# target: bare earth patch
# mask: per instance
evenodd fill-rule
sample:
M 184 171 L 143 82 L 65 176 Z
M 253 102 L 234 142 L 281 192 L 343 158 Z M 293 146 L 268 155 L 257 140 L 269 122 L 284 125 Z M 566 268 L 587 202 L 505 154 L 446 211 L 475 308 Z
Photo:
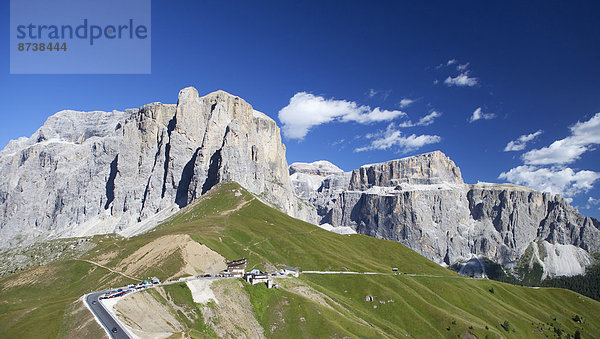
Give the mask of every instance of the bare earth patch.
M 216 252 L 207 247 L 192 240 L 188 234 L 179 234 L 177 235 L 169 235 L 161 237 L 143 246 L 121 262 L 119 268 L 127 274 L 133 274 L 144 271 L 165 259 L 172 253 L 176 251 L 180 251 L 184 264 L 184 268 L 174 276 L 180 276 L 185 274 L 192 275 L 203 273 L 215 274 L 226 268 L 225 258 Z
M 203 279 L 201 280 L 197 280 L 187 281 L 186 284 L 192 295 L 194 302 L 200 304 L 206 304 L 212 300 L 218 304 L 218 301 L 214 293 L 210 287 L 214 279 Z
M 141 338 L 165 338 L 185 330 L 185 326 L 180 323 L 172 314 L 170 308 L 156 300 L 148 291 L 142 291 L 128 295 L 119 300 L 112 308 L 118 317 L 133 333 Z
M 266 338 L 261 326 L 255 318 L 249 298 L 242 288 L 242 284 L 239 280 L 229 279 L 216 281 L 210 286 L 219 303 L 212 303 L 206 306 L 202 307 L 202 313 L 206 323 L 211 327 L 219 338 Z
M 46 276 L 46 280 L 52 280 L 47 278 L 54 273 L 50 267 L 46 266 L 41 266 L 22 273 L 17 276 L 12 277 L 6 281 L 3 286 L 3 290 L 6 290 L 10 288 L 15 287 L 32 284 L 36 284 L 45 279 L 42 278 Z M 47 284 L 51 284 L 50 282 Z
M 111 251 L 109 252 L 103 253 L 95 257 L 95 261 L 98 263 L 102 265 L 106 265 L 107 264 L 118 255 L 118 252 L 116 251 Z

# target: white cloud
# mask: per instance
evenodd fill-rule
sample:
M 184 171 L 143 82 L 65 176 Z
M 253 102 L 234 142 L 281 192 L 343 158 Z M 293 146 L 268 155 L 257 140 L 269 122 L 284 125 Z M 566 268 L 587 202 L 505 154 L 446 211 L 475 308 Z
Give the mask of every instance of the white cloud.
M 472 122 L 483 119 L 485 120 L 489 120 L 495 118 L 495 114 L 491 113 L 483 113 L 481 107 L 478 107 L 473 113 L 471 117 L 470 117 L 468 121 L 472 123 Z
M 470 87 L 474 86 L 478 84 L 478 79 L 474 77 L 469 77 L 469 72 L 465 71 L 455 77 L 452 77 L 448 76 L 444 81 L 445 84 L 450 87 L 453 86 L 457 86 L 462 87 L 466 86 Z
M 520 137 L 513 141 L 510 141 L 506 146 L 504 150 L 505 152 L 512 151 L 520 151 L 526 148 L 527 143 L 533 140 L 538 136 L 542 134 L 544 132 L 541 130 L 539 130 L 535 132 L 530 134 L 525 135 L 521 135 Z
M 446 67 L 457 63 L 459 61 L 455 59 L 450 59 L 444 64 L 445 63 L 440 64 L 434 68 L 439 69 L 443 68 L 441 67 Z
M 594 207 L 595 206 L 600 205 L 600 199 L 596 199 L 592 197 L 589 197 L 587 202 L 586 209 L 590 209 Z
M 378 107 L 374 109 L 364 105 L 359 105 L 355 102 L 343 100 L 328 99 L 305 92 L 299 92 L 292 97 L 288 105 L 280 110 L 278 116 L 283 125 L 283 132 L 286 137 L 292 139 L 301 139 L 305 137 L 308 132 L 312 127 L 327 123 L 334 121 L 349 122 L 356 122 L 362 124 L 385 121 L 389 121 L 402 116 L 406 116 L 406 113 L 398 110 L 383 110 Z
M 373 139 L 369 145 L 355 149 L 354 152 L 359 152 L 371 150 L 386 150 L 392 147 L 396 147 L 403 153 L 418 149 L 428 144 L 437 143 L 441 141 L 441 137 L 434 135 L 418 135 L 413 134 L 408 136 L 404 136 L 401 131 L 396 129 L 394 123 L 390 123 L 385 131 L 373 134 L 367 134 L 366 138 Z
M 514 168 L 507 172 L 504 172 L 499 175 L 499 179 L 503 179 L 513 183 L 530 187 L 542 191 L 558 194 L 569 197 L 585 192 L 592 188 L 595 181 L 600 179 L 600 173 L 586 170 L 576 172 L 570 168 L 539 168 L 525 165 Z
M 400 108 L 404 108 L 412 104 L 415 100 L 410 99 L 406 98 L 403 98 L 400 102 L 399 104 Z
M 410 120 L 404 122 L 398 125 L 398 127 L 406 128 L 409 127 L 423 126 L 427 126 L 433 124 L 436 118 L 440 117 L 442 114 L 436 111 L 432 111 L 432 112 L 425 116 L 419 119 L 418 123 L 414 123 Z
M 381 99 L 386 100 L 389 96 L 391 94 L 391 90 L 382 90 L 368 89 L 370 90 L 366 93 L 367 97 L 371 99 L 377 96 L 379 96 Z
M 441 116 L 441 113 L 440 113 L 436 111 L 432 111 L 431 113 L 423 117 L 418 121 L 416 125 L 419 126 L 427 126 L 432 124 L 435 120 L 437 118 Z
M 345 139 L 341 138 L 343 139 L 340 139 L 329 144 L 332 146 L 336 146 L 345 142 Z
M 578 122 L 574 125 L 570 127 L 571 135 L 563 139 L 557 140 L 548 146 L 540 149 L 535 149 L 523 154 L 522 158 L 525 163 L 531 165 L 562 165 L 571 163 L 580 158 L 583 153 L 594 149 L 593 145 L 600 144 L 600 113 L 596 113 L 592 118 L 584 122 Z
M 468 62 L 464 64 L 460 64 L 456 66 L 457 70 L 463 72 L 461 71 L 465 71 L 469 68 L 467 67 L 471 64 Z

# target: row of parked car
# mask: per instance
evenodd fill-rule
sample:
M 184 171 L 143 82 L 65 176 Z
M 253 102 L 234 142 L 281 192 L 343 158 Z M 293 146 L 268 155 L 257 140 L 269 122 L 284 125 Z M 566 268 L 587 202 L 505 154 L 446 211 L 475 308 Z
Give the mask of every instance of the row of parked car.
M 128 293 L 132 292 L 152 286 L 154 284 L 143 283 L 139 283 L 141 284 L 132 284 L 122 288 L 120 288 L 115 291 L 110 291 L 108 292 L 103 296 L 99 298 L 101 300 L 106 299 L 110 299 L 119 297 L 123 296 Z

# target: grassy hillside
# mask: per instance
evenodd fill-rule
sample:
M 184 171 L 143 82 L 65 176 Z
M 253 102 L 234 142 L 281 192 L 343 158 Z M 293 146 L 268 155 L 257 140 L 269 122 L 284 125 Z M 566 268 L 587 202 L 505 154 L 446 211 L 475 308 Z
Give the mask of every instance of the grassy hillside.
M 116 236 L 99 236 L 92 239 L 96 246 L 80 258 L 60 261 L 0 278 L 0 332 L 10 337 L 45 337 L 70 336 L 61 329 L 67 307 L 86 292 L 124 284 L 138 278 L 154 275 L 162 279 L 179 276 L 186 263 L 184 250 L 166 247 L 159 258 L 152 251 L 153 245 L 166 237 L 183 234 L 230 259 L 248 257 L 249 267 L 269 270 L 290 266 L 308 270 L 390 272 L 393 266 L 406 273 L 439 276 L 435 277 L 343 275 L 303 275 L 298 279 L 280 279 L 281 290 L 267 290 L 261 285 L 243 287 L 240 291 L 248 296 L 252 309 L 266 336 L 297 336 L 302 333 L 306 336 L 372 336 L 454 337 L 471 333 L 481 337 L 540 337 L 580 333 L 586 337 L 600 332 L 600 303 L 572 292 L 559 289 L 535 289 L 515 286 L 493 281 L 464 279 L 453 272 L 437 265 L 399 243 L 360 235 L 338 235 L 292 218 L 265 205 L 234 183 L 218 186 L 151 232 L 127 239 Z M 186 292 L 179 302 L 191 302 Z M 585 319 L 582 323 L 573 320 L 576 314 Z M 152 265 L 140 265 L 146 258 Z M 125 272 L 127 277 L 108 271 Z M 374 301 L 366 301 L 365 296 L 372 296 Z

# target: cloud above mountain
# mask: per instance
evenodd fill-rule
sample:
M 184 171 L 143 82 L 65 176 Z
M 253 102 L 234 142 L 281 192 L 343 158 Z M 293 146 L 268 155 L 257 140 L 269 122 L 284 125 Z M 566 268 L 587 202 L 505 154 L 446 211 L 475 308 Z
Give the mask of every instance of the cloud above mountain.
M 505 152 L 514 151 L 519 151 L 524 150 L 527 144 L 528 143 L 543 133 L 542 129 L 537 131 L 536 132 L 529 134 L 525 135 L 521 135 L 520 137 L 515 140 L 509 142 L 506 146 L 504 150 Z
M 371 134 L 367 134 L 366 138 L 371 140 L 369 145 L 357 148 L 353 151 L 360 152 L 372 150 L 385 150 L 393 148 L 399 152 L 404 153 L 418 149 L 429 144 L 439 143 L 441 141 L 441 137 L 436 135 L 415 135 L 417 134 L 406 135 L 399 130 L 393 122 L 387 126 L 386 130 Z
M 341 122 L 355 122 L 361 124 L 367 124 L 375 122 L 390 121 L 396 118 L 407 116 L 405 112 L 398 110 L 387 110 L 377 107 L 373 109 L 369 106 L 365 105 L 360 105 L 352 101 L 333 99 L 328 99 L 305 92 L 298 92 L 290 100 L 288 105 L 281 109 L 278 116 L 281 122 L 284 135 L 290 139 L 303 139 L 311 129 L 316 126 L 336 121 Z
M 597 113 L 587 121 L 582 122 L 578 122 L 570 128 L 571 135 L 565 138 L 555 141 L 548 146 L 539 149 L 535 149 L 523 154 L 522 158 L 525 163 L 531 165 L 563 165 L 571 163 L 577 160 L 586 152 L 593 150 L 595 145 L 600 144 L 600 113 Z
M 567 166 L 579 159 L 584 153 L 594 150 L 594 146 L 600 143 L 600 112 L 585 122 L 579 121 L 570 127 L 570 135 L 565 138 L 554 141 L 549 146 L 531 150 L 523 154 L 521 158 L 525 165 L 516 167 L 499 175 L 499 179 L 503 179 L 513 183 L 524 185 L 543 191 L 560 194 L 567 197 L 571 197 L 591 190 L 600 178 L 600 172 L 585 170 L 575 170 Z M 523 150 L 526 144 L 542 133 L 539 129 L 537 132 L 519 137 L 518 139 L 507 144 L 505 151 L 514 151 Z
M 570 168 L 540 168 L 524 165 L 512 169 L 499 175 L 499 178 L 513 183 L 530 187 L 542 191 L 558 194 L 569 197 L 585 192 L 593 188 L 593 184 L 600 178 L 600 173 L 587 170 L 575 171 Z

